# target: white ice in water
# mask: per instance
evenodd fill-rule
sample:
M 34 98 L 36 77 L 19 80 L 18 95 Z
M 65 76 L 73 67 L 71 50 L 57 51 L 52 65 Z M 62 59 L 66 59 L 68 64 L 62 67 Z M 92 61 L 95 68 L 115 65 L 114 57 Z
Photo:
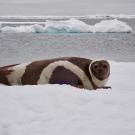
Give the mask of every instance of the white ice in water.
M 110 20 L 103 20 L 100 22 L 94 25 L 89 25 L 82 21 L 72 18 L 71 19 L 62 21 L 48 20 L 43 24 L 42 25 L 38 24 L 28 25 L 22 25 L 14 27 L 13 26 L 9 26 L 1 27 L 1 32 L 22 32 L 31 33 L 29 32 L 36 33 L 36 32 L 43 33 L 79 33 L 102 32 L 132 32 L 132 28 L 124 22 L 120 21 L 116 19 Z
M 95 24 L 93 27 L 92 32 L 132 32 L 132 28 L 124 22 L 120 21 L 116 19 L 112 20 L 104 20 L 99 23 Z
M 75 19 L 68 19 L 70 20 L 60 21 L 56 21 L 50 20 L 46 21 L 45 26 L 45 31 L 48 32 L 78 32 L 76 33 L 83 32 L 90 32 L 89 30 L 90 26 L 82 21 Z
M 84 18 L 82 19 L 89 19 L 87 18 L 94 19 L 103 19 L 112 18 L 117 19 L 115 18 L 120 19 L 120 18 L 129 19 L 134 19 L 135 17 L 135 15 L 120 14 L 96 14 L 92 15 L 78 16 L 15 16 L 17 15 L 13 16 L 9 16 L 9 15 L 4 16 L 0 16 L 0 19 L 17 19 L 15 20 L 22 19 L 68 19 L 73 18 L 80 19 Z
M 91 135 L 134 135 L 135 133 L 135 85 L 134 80 L 135 70 L 135 63 L 123 63 L 111 62 L 111 74 L 110 79 L 107 85 L 111 86 L 112 89 L 105 90 L 103 89 L 95 91 L 95 90 L 92 91 L 84 90 L 64 85 L 55 85 L 21 86 L 0 86 L 0 135 Z
M 41 32 L 39 33 L 44 32 L 44 27 L 40 25 L 36 24 L 32 25 L 25 26 L 27 25 L 22 25 L 14 27 L 8 26 L 2 27 L 1 30 L 3 32 L 13 32 L 22 33 L 20 32 L 28 33 L 32 33 Z

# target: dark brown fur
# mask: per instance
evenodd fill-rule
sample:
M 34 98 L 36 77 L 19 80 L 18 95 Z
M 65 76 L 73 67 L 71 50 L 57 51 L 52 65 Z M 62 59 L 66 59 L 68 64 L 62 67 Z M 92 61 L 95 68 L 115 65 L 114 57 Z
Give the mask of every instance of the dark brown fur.
M 43 69 L 49 65 L 51 63 L 55 61 L 62 60 L 64 60 L 64 58 L 61 59 L 52 59 L 37 61 L 33 62 L 27 66 L 24 74 L 22 77 L 22 81 L 21 79 L 23 85 L 24 85 L 28 84 L 33 85 L 37 84 L 38 79 L 39 81 L 40 75 Z
M 16 64 L 12 65 L 10 65 L 2 67 L 0 67 L 0 83 L 7 85 L 10 85 L 10 83 L 7 78 L 6 76 L 10 74 L 13 70 L 8 70 L 8 68 L 18 65 Z
M 60 58 L 52 59 L 44 60 L 32 62 L 32 63 L 28 65 L 22 78 L 22 84 L 24 85 L 28 84 L 33 85 L 37 84 L 38 79 L 39 80 L 41 72 L 42 72 L 44 68 L 48 66 L 49 64 L 53 62 L 62 60 L 66 60 L 76 65 L 81 68 L 81 69 L 85 71 L 85 72 L 91 81 L 92 81 L 92 80 L 89 74 L 88 67 L 91 61 L 91 60 L 83 58 L 75 57 L 62 57 L 64 58 Z
M 13 65 L 9 65 L 1 67 L 0 66 L 0 71 L 4 70 L 8 70 L 7 69 L 18 65 L 20 64 L 11 64 Z
M 95 83 L 93 81 L 89 72 L 89 65 L 92 61 L 92 60 L 84 58 L 72 57 L 69 59 L 70 62 L 76 65 L 82 69 L 85 73 L 89 79 L 92 84 L 93 88 L 96 89 L 97 87 Z
M 78 87 L 78 86 L 82 87 L 81 86 L 83 87 L 83 85 L 80 79 L 81 78 L 77 78 L 79 77 L 77 76 L 72 72 L 70 70 L 66 69 L 62 66 L 58 66 L 53 72 L 49 81 L 50 84 L 70 84 L 70 85 Z

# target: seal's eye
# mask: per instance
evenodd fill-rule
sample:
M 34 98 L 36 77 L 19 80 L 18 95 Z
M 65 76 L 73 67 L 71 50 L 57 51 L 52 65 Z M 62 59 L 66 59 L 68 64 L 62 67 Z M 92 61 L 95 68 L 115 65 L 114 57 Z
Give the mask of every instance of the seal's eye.
M 107 67 L 107 65 L 103 65 L 103 68 L 106 69 Z
M 97 69 L 98 67 L 98 65 L 96 63 L 94 66 L 94 69 Z

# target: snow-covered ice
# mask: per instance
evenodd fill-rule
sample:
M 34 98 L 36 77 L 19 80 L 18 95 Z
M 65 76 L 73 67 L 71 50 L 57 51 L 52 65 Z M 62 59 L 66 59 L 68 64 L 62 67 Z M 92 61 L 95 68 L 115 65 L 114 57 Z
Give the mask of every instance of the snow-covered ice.
M 42 25 L 40 24 L 27 25 L 13 26 L 7 26 L 1 27 L 0 31 L 3 32 L 23 32 L 30 33 L 30 32 L 34 33 L 38 32 L 39 33 L 73 33 L 84 33 L 106 32 L 132 32 L 132 28 L 127 24 L 124 22 L 120 21 L 116 19 L 108 20 L 103 20 L 98 23 L 97 23 L 94 25 L 89 25 L 82 21 L 74 18 L 72 18 L 68 20 L 61 20 L 55 21 L 57 20 L 48 20 L 43 24 L 42 22 Z
M 125 23 L 116 19 L 112 20 L 104 20 L 99 23 L 95 24 L 93 27 L 92 33 L 93 32 L 132 32 L 132 28 Z
M 8 26 L 3 27 L 1 28 L 1 32 L 14 32 L 17 33 L 15 32 L 20 33 L 24 33 L 22 32 L 27 33 L 33 33 L 40 32 L 44 32 L 44 27 L 40 25 L 36 24 L 32 25 L 27 25 L 29 26 L 22 25 L 14 27 Z
M 133 16 L 131 13 L 130 15 L 126 14 L 95 14 L 91 15 L 77 16 L 48 16 L 50 15 L 42 16 L 37 15 L 39 16 L 30 16 L 26 15 L 28 16 L 20 15 L 21 16 L 17 15 L 12 16 L 14 15 L 10 16 L 11 15 L 2 16 L 1 14 L 0 19 L 17 19 L 15 20 L 21 19 L 25 20 L 32 19 L 39 19 L 37 20 L 42 19 L 62 19 L 60 20 L 65 19 L 75 18 L 78 19 L 89 19 L 87 18 L 94 19 L 103 19 L 112 18 L 117 19 L 115 18 L 119 19 L 121 18 L 130 19 L 134 19 L 135 17 L 134 13 Z
M 135 135 L 135 129 L 134 127 L 135 123 L 135 90 L 134 92 L 135 85 L 134 80 L 135 70 L 135 63 L 127 63 L 129 62 L 121 63 L 115 62 L 111 62 L 111 74 L 110 79 L 107 85 L 112 86 L 113 89 L 92 91 L 80 89 L 65 85 L 50 85 L 28 86 L 0 86 L 0 135 L 70 135 L 84 135 L 91 135 L 89 134 L 98 135 Z

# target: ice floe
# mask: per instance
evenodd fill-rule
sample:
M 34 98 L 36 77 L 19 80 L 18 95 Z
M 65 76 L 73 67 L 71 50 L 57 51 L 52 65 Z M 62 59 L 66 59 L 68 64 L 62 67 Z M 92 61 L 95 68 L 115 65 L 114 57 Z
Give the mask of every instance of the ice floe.
M 97 135 L 124 135 L 133 135 L 135 132 L 134 124 L 135 126 L 135 85 L 134 81 L 135 67 L 135 63 L 123 63 L 111 62 L 111 74 L 110 79 L 107 85 L 112 86 L 112 89 L 107 90 L 103 89 L 90 91 L 82 89 L 76 88 L 66 85 L 49 85 L 27 86 L 0 86 L 0 134 L 3 135 L 60 135 L 74 135 L 72 134 L 82 135 L 83 134 L 88 135 L 92 134 Z
M 1 26 L 0 31 L 3 32 L 18 32 L 35 33 L 39 32 L 37 33 L 84 33 L 107 32 L 132 32 L 132 28 L 127 24 L 126 23 L 116 19 L 108 20 L 103 20 L 98 23 L 97 23 L 93 25 L 89 25 L 82 21 L 74 18 L 70 18 L 72 19 L 64 20 L 45 20 L 47 21 L 41 24 L 39 23 L 31 25 L 27 25 L 11 26 Z

